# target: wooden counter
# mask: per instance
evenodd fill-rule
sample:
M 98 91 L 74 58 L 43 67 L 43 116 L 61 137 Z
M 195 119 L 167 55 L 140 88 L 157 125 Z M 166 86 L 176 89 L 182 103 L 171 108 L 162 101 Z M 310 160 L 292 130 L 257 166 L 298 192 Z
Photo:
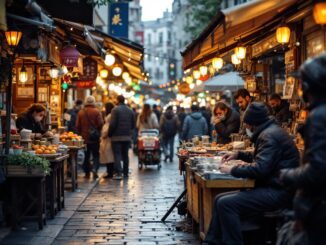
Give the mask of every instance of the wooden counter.
M 242 179 L 225 179 L 207 180 L 196 172 L 186 163 L 186 174 L 187 196 L 187 204 L 188 210 L 192 216 L 193 220 L 199 224 L 200 237 L 204 239 L 210 224 L 211 219 L 214 205 L 215 196 L 221 193 L 250 188 L 254 188 L 254 180 Z

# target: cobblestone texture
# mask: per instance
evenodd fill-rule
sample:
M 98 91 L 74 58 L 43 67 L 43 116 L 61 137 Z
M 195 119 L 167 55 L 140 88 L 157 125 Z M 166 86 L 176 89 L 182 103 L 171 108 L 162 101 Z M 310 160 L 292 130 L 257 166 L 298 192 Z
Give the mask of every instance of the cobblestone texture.
M 132 172 L 128 178 L 121 181 L 101 179 L 98 184 L 81 206 L 64 227 L 64 228 L 55 240 L 54 245 L 73 244 L 83 244 L 142 245 L 155 245 L 159 244 L 163 245 L 182 244 L 200 244 L 196 236 L 190 233 L 175 230 L 175 223 L 183 219 L 175 211 L 170 215 L 165 224 L 160 221 L 168 209 L 183 190 L 183 178 L 179 174 L 177 162 L 171 163 L 164 163 L 160 171 L 156 166 L 149 166 L 145 169 L 138 171 L 136 158 L 132 158 L 131 163 Z

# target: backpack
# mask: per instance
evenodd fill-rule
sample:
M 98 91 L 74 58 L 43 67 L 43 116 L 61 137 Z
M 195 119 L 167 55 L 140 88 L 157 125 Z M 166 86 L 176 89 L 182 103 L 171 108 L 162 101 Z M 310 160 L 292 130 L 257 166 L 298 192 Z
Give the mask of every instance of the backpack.
M 175 117 L 174 117 L 170 119 L 165 118 L 163 126 L 163 136 L 166 137 L 174 137 L 176 135 L 177 131 L 177 125 Z

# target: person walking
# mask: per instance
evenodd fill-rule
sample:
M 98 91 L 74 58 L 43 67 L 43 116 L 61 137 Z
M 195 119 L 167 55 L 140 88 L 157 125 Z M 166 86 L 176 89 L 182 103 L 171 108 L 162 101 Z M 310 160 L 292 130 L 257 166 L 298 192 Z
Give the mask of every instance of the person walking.
M 110 123 L 112 109 L 114 108 L 114 104 L 111 102 L 109 102 L 105 104 L 105 112 L 106 116 L 104 121 L 104 125 L 101 132 L 100 151 L 100 163 L 102 164 L 106 164 L 107 171 L 107 175 L 103 177 L 105 178 L 111 178 L 113 177 L 114 167 L 114 157 L 112 149 L 112 145 L 111 138 L 109 138 L 108 134 Z
M 195 136 L 200 136 L 207 135 L 208 131 L 208 126 L 206 120 L 203 116 L 201 112 L 199 111 L 199 107 L 196 105 L 192 105 L 191 109 L 192 113 L 186 117 L 184 122 L 182 134 L 183 134 L 183 140 L 190 140 Z
M 309 115 L 304 126 L 300 131 L 304 139 L 305 150 L 301 165 L 295 169 L 283 170 L 280 176 L 281 181 L 287 186 L 294 187 L 297 191 L 293 202 L 293 206 L 295 213 L 295 220 L 292 234 L 297 233 L 302 234 L 303 230 L 307 235 L 308 241 L 299 240 L 304 244 L 325 245 L 326 237 L 326 160 L 326 84 L 326 53 L 308 60 L 302 65 L 299 71 L 299 77 L 302 81 L 303 93 L 303 100 L 308 104 Z
M 219 102 L 215 105 L 214 112 L 214 117 L 213 122 L 216 138 L 217 143 L 220 144 L 225 144 L 231 142 L 231 138 L 230 137 L 232 133 L 237 133 L 239 132 L 240 122 L 240 117 L 238 113 L 236 111 L 229 107 L 223 102 Z
M 224 155 L 222 159 L 222 164 L 220 167 L 220 171 L 238 178 L 247 178 L 255 180 L 255 189 L 238 192 L 226 193 L 216 196 L 211 222 L 203 245 L 228 244 L 243 244 L 243 240 L 241 228 L 241 221 L 247 217 L 251 217 L 269 211 L 274 211 L 289 206 L 294 194 L 293 190 L 283 187 L 279 180 L 280 169 L 293 168 L 298 167 L 299 153 L 293 140 L 276 122 L 273 118 L 270 118 L 268 108 L 262 103 L 253 102 L 248 107 L 244 116 L 244 121 L 247 133 L 251 140 L 255 146 L 254 152 L 236 152 Z M 233 166 L 225 163 L 236 159 L 244 161 L 243 164 Z
M 148 129 L 159 129 L 159 126 L 157 117 L 153 111 L 151 109 L 149 104 L 145 104 L 143 107 L 141 114 L 138 116 L 137 123 L 137 129 L 140 131 Z
M 179 140 L 183 139 L 182 138 L 182 133 L 184 121 L 187 115 L 185 112 L 185 109 L 183 107 L 179 107 L 177 113 L 177 115 L 179 123 L 178 132 Z
M 85 175 L 86 179 L 90 177 L 90 172 L 93 172 L 93 178 L 99 178 L 97 173 L 99 168 L 99 148 L 100 134 L 103 124 L 103 120 L 101 112 L 96 108 L 96 99 L 92 96 L 88 96 L 85 101 L 85 108 L 79 111 L 77 117 L 76 124 L 76 128 L 83 138 L 86 144 L 86 150 L 83 168 L 84 168 Z M 91 168 L 90 159 L 91 154 L 93 158 L 93 165 Z
M 77 117 L 79 112 L 82 108 L 83 102 L 82 100 L 76 100 L 76 101 L 74 106 L 75 107 L 68 111 L 69 116 L 70 114 L 70 119 L 67 124 L 68 130 L 69 131 L 76 133 L 77 133 L 76 124 Z
M 115 163 L 114 167 L 116 174 L 113 178 L 117 180 L 121 180 L 123 172 L 124 177 L 128 177 L 129 171 L 129 159 L 128 152 L 129 148 L 132 138 L 132 134 L 135 127 L 135 120 L 133 111 L 125 104 L 125 99 L 121 94 L 117 98 L 117 106 L 112 110 L 111 114 L 111 118 L 109 130 L 108 135 L 111 139 L 112 143 L 112 148 L 114 156 L 114 163 Z M 123 167 L 121 167 L 121 162 L 123 162 Z
M 161 113 L 159 109 L 158 105 L 154 104 L 153 107 L 153 111 L 154 113 L 157 117 L 157 121 L 159 122 L 161 117 Z
M 161 116 L 160 125 L 160 131 L 162 135 L 163 151 L 164 151 L 165 159 L 165 163 L 169 158 L 171 163 L 172 161 L 173 163 L 174 149 L 174 144 L 175 136 L 177 133 L 179 123 L 178 120 L 177 116 L 174 114 L 172 106 L 168 106 L 165 113 Z

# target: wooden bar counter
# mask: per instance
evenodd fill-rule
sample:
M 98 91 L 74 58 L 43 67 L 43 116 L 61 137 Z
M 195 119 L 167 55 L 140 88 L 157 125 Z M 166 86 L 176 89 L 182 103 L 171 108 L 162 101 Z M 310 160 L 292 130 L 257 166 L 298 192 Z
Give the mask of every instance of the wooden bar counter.
M 242 189 L 253 188 L 255 183 L 254 180 L 244 179 L 223 179 L 207 180 L 202 176 L 191 168 L 189 164 L 186 164 L 186 177 L 188 209 L 193 218 L 199 225 L 200 236 L 203 240 L 208 230 L 211 219 L 216 195 L 226 192 L 234 191 Z

